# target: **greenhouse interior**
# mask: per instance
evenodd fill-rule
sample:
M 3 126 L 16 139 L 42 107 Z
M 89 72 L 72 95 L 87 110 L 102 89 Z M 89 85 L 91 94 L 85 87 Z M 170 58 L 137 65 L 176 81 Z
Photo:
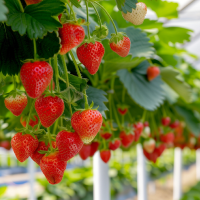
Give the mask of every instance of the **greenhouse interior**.
M 0 200 L 200 200 L 200 37 L 200 0 L 38 0 L 0 0 Z

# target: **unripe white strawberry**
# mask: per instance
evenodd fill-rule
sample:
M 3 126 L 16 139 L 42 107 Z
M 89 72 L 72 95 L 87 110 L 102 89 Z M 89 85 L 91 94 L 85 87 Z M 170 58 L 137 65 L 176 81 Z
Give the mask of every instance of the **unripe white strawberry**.
M 130 22 L 135 25 L 139 25 L 143 23 L 145 17 L 147 12 L 147 8 L 145 4 L 141 2 L 140 2 L 136 4 L 136 9 L 132 9 L 132 12 L 131 13 L 129 12 L 128 11 L 126 15 L 123 11 L 122 14 L 122 15 L 125 20 Z
M 148 153 L 152 153 L 153 152 L 155 148 L 155 144 L 156 144 L 154 139 L 149 139 L 151 140 L 146 141 L 143 143 L 143 147 Z

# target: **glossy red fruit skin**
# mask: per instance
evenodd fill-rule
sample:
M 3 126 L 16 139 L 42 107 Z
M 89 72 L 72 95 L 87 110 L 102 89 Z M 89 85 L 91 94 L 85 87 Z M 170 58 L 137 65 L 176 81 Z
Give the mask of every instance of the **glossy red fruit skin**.
M 56 142 L 59 152 L 59 156 L 58 154 L 59 159 L 63 161 L 67 161 L 69 160 L 77 154 L 78 154 L 82 147 L 83 147 L 83 143 L 79 136 L 76 132 L 71 132 L 63 130 L 58 133 L 56 137 Z
M 42 158 L 40 162 L 40 166 L 41 170 L 47 179 L 47 181 L 51 184 L 57 184 L 61 182 L 63 175 L 67 165 L 67 162 L 65 161 L 61 161 L 58 157 L 59 152 L 54 152 L 47 156 L 44 155 Z
M 51 96 L 44 97 L 44 95 L 43 95 L 36 100 L 35 104 L 35 108 L 38 115 L 40 119 L 42 125 L 47 128 L 48 127 L 50 127 L 56 120 L 58 118 L 63 114 L 64 110 L 64 104 L 63 100 L 56 96 L 55 97 Z
M 148 127 L 149 126 L 149 122 L 147 121 L 145 121 L 143 125 L 145 126 L 143 127 Z
M 110 161 L 111 155 L 111 151 L 109 150 L 101 150 L 100 152 L 100 156 L 102 160 L 104 163 L 108 163 L 109 159 Z
M 37 148 L 30 156 L 34 162 L 35 161 L 38 165 L 40 165 L 40 161 L 45 154 L 40 154 L 39 152 L 40 150 L 45 151 L 47 151 L 50 146 L 50 144 L 46 145 L 45 146 L 45 142 L 41 141 L 40 143 L 39 141 L 39 144 Z M 52 144 L 53 148 L 56 148 L 56 142 L 52 141 Z
M 90 155 L 91 149 L 91 145 L 89 144 L 84 144 L 80 151 L 79 150 L 79 154 L 82 160 L 86 160 Z
M 140 122 L 137 123 L 132 126 L 136 129 L 134 130 L 135 136 L 135 141 L 137 142 L 138 141 L 143 130 L 143 124 Z
M 82 43 L 85 37 L 85 35 L 84 28 L 79 25 L 69 23 L 65 23 L 62 28 L 59 28 L 59 36 L 61 39 L 61 43 L 62 47 L 60 51 L 60 54 L 63 55 L 65 54 L 75 47 Z
M 40 3 L 42 0 L 25 0 L 26 4 L 28 5 Z
M 21 68 L 20 73 L 20 77 L 23 85 L 29 97 L 34 98 L 38 98 L 45 90 L 50 83 L 53 76 L 53 70 L 51 66 L 47 62 L 43 61 L 37 61 L 33 63 L 29 62 L 25 63 Z
M 118 111 L 121 115 L 125 115 L 127 113 L 128 109 L 127 108 L 123 109 L 119 108 L 117 109 Z
M 82 141 L 87 144 L 91 142 L 97 134 L 100 129 L 102 125 L 102 120 L 103 122 L 102 116 L 100 112 L 96 110 L 92 110 L 88 109 L 81 112 L 79 111 L 76 112 L 72 115 L 71 122 L 73 128 L 79 135 Z
M 118 139 L 117 139 L 113 141 L 110 141 L 109 144 L 109 149 L 114 151 L 120 147 L 121 143 L 122 142 Z
M 180 124 L 180 122 L 178 121 L 176 121 L 174 122 L 169 125 L 172 129 L 176 129 Z
M 160 69 L 158 67 L 154 66 L 150 66 L 149 68 L 148 66 L 147 73 L 147 77 L 149 81 L 151 81 L 157 77 L 160 73 Z
M 81 45 L 81 46 L 77 48 L 77 56 L 81 63 L 85 66 L 89 73 L 93 75 L 98 71 L 100 64 L 105 52 L 105 50 L 102 44 L 101 43 L 96 41 L 95 44 L 91 43 L 85 43 Z
M 11 141 L 11 145 L 14 152 L 17 158 L 20 162 L 24 162 L 37 148 L 39 144 L 39 142 L 36 135 L 34 139 L 30 134 L 21 135 L 23 134 L 20 132 L 16 134 L 15 134 L 12 139 Z
M 21 114 L 26 106 L 28 102 L 27 97 L 24 93 L 20 95 L 16 95 L 15 99 L 13 96 L 9 96 L 5 98 L 4 102 L 7 109 L 10 110 L 13 114 L 13 115 L 17 116 L 21 115 Z
M 130 50 L 131 43 L 129 38 L 125 36 L 124 35 L 123 40 L 120 40 L 116 45 L 114 42 L 110 43 L 110 48 L 116 53 L 120 56 L 122 57 L 126 57 L 128 54 Z
M 112 133 L 106 132 L 104 133 L 100 133 L 100 136 L 106 140 L 110 139 L 112 137 Z
M 92 142 L 90 146 L 91 146 L 90 153 L 90 157 L 93 157 L 96 152 L 98 149 L 100 145 L 100 144 L 97 140 L 96 142 Z
M 130 133 L 128 134 L 125 133 L 125 131 L 121 131 L 119 136 L 120 136 L 121 141 L 122 145 L 124 148 L 128 148 L 132 143 L 134 141 L 135 137 L 134 135 Z
M 173 143 L 174 142 L 174 138 L 175 138 L 173 133 L 169 133 L 164 135 L 162 135 L 164 134 L 160 135 L 160 140 L 165 143 Z
M 33 127 L 38 124 L 38 118 L 35 114 L 34 116 L 35 120 L 34 122 L 31 118 L 29 124 L 29 125 Z M 23 121 L 23 117 L 20 118 L 20 122 L 24 128 L 25 126 L 26 128 L 26 120 Z
M 1 142 L 0 143 L 0 147 L 2 147 L 7 150 L 10 150 L 11 148 L 11 143 L 8 141 L 3 141 Z
M 163 126 L 168 126 L 169 125 L 171 121 L 170 117 L 164 117 L 164 119 L 163 117 L 161 121 Z

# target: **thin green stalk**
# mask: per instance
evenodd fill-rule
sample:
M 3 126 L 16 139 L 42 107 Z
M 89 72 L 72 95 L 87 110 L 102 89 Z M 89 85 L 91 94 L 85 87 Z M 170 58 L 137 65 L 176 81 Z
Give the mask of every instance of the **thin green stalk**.
M 114 27 L 116 35 L 118 32 L 116 26 L 112 18 L 105 8 L 100 4 L 98 2 L 94 1 L 93 3 L 94 3 L 101 7 L 102 11 L 103 9 L 104 11 L 110 19 Z
M 51 152 L 53 149 L 53 148 L 51 140 L 50 127 L 47 128 L 48 134 L 47 132 L 49 141 Z
M 87 27 L 88 33 L 88 37 L 90 40 L 90 36 L 89 23 L 89 13 L 88 4 L 87 0 L 85 0 L 86 7 L 87 19 L 88 24 Z
M 51 80 L 50 86 L 51 84 L 51 94 L 53 91 L 53 77 Z M 51 66 L 51 58 L 49 58 L 49 63 Z
M 55 55 L 54 58 L 55 74 L 56 80 L 56 86 L 58 93 L 60 90 L 59 83 L 59 79 L 58 76 L 59 78 L 58 66 L 57 59 L 57 55 Z
M 146 122 L 145 121 L 147 111 L 145 110 L 144 110 L 142 118 L 142 123 Z
M 53 135 L 55 135 L 57 127 L 58 127 L 58 124 L 59 118 L 55 121 L 53 129 Z
M 101 29 L 102 23 L 101 18 L 96 8 L 93 3 L 93 2 L 90 1 L 91 4 L 95 11 L 99 21 L 100 27 Z
M 37 50 L 36 43 L 36 39 L 33 39 L 34 53 L 34 60 L 38 59 L 37 58 Z
M 29 121 L 30 123 L 31 116 L 35 103 L 36 99 L 34 99 L 31 105 L 31 106 L 28 118 L 26 123 L 26 127 L 28 130 Z
M 152 65 L 153 65 L 152 61 L 150 60 L 152 59 L 148 59 L 149 64 Z
M 24 10 L 22 4 L 20 0 L 17 0 L 19 4 L 20 8 L 20 11 L 23 12 L 24 12 Z
M 66 1 L 70 9 L 70 15 L 72 12 L 74 19 L 75 21 L 76 19 L 76 15 L 73 9 L 71 4 L 67 1 Z
M 14 90 L 16 93 L 16 80 L 14 74 L 13 77 Z
M 112 94 L 109 94 L 109 108 L 110 118 L 111 126 L 111 130 L 113 130 L 113 126 L 112 117 Z
M 125 87 L 123 87 L 122 94 L 122 103 L 124 103 L 125 99 Z M 122 115 L 122 125 L 124 128 L 124 115 Z
M 41 125 L 41 121 L 39 120 L 38 126 L 38 130 L 39 130 Z
M 122 129 L 122 127 L 119 120 L 118 115 L 115 108 L 114 103 L 112 103 L 113 107 L 114 116 L 115 116 L 117 124 L 120 130 Z

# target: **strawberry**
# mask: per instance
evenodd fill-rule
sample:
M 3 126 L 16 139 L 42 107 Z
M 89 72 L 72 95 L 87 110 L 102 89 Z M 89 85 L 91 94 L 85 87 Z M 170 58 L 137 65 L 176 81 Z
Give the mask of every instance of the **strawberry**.
M 166 133 L 168 134 L 163 135 L 165 134 L 160 135 L 160 140 L 165 143 L 173 143 L 174 141 L 174 134 L 172 133 Z
M 148 127 L 149 126 L 149 122 L 147 121 L 145 121 L 143 125 L 145 126 L 143 127 Z
M 126 57 L 128 54 L 130 50 L 131 43 L 129 38 L 127 36 L 123 36 L 122 32 L 117 34 L 112 34 L 112 36 L 109 42 L 110 42 L 110 48 L 116 53 L 120 56 L 122 57 Z
M 35 118 L 35 121 L 31 119 L 30 118 L 29 125 L 33 127 L 38 124 L 38 118 L 35 114 L 33 117 Z M 24 120 L 22 116 L 20 119 L 20 123 L 21 123 L 23 127 L 26 127 L 26 119 Z
M 39 144 L 37 137 L 35 135 L 35 138 L 29 134 L 24 134 L 23 136 L 21 132 L 18 132 L 20 133 L 15 134 L 11 141 L 11 145 L 14 152 L 17 158 L 20 162 L 24 162 L 37 148 Z
M 147 73 L 147 78 L 150 82 L 151 81 L 157 77 L 160 73 L 160 69 L 158 67 L 154 66 L 150 66 L 149 68 L 148 66 Z
M 65 161 L 61 161 L 58 157 L 59 152 L 54 152 L 47 156 L 43 156 L 40 162 L 40 166 L 41 170 L 47 179 L 50 184 L 59 184 L 57 183 L 61 182 L 63 175 L 67 165 L 67 162 Z
M 61 43 L 62 47 L 60 51 L 60 54 L 63 55 L 65 54 L 78 45 L 82 43 L 85 37 L 85 35 L 84 28 L 79 25 L 70 23 L 65 23 L 62 28 L 59 28 L 59 36 L 61 39 Z
M 104 132 L 100 133 L 100 136 L 106 140 L 110 139 L 112 137 L 112 133 L 107 132 Z
M 151 153 L 153 152 L 155 148 L 155 144 L 156 144 L 154 139 L 150 139 L 146 141 L 143 143 L 143 148 L 144 148 L 146 152 Z
M 114 151 L 120 147 L 121 143 L 122 142 L 118 139 L 113 140 L 115 141 L 110 141 L 109 144 L 109 149 Z
M 91 142 L 94 138 L 100 129 L 102 125 L 102 117 L 101 113 L 97 110 L 93 110 L 89 109 L 81 112 L 79 111 L 76 112 L 72 115 L 71 122 L 73 128 L 79 135 L 82 141 L 87 144 Z
M 38 165 L 40 165 L 40 161 L 44 155 L 44 154 L 39 153 L 39 151 L 47 151 L 49 149 L 50 145 L 51 144 L 46 145 L 45 142 L 41 141 L 40 143 L 39 141 L 39 144 L 37 148 L 30 156 L 34 162 L 35 161 Z M 52 141 L 52 144 L 53 148 L 56 148 L 56 142 Z
M 56 137 L 56 142 L 59 152 L 58 158 L 63 161 L 67 161 L 76 155 L 80 150 L 83 146 L 83 143 L 79 136 L 75 131 L 73 134 L 73 132 L 62 130 L 64 131 L 60 131 Z
M 58 118 L 63 114 L 64 110 L 64 104 L 63 100 L 56 96 L 55 97 L 51 96 L 48 96 L 46 97 L 43 95 L 36 100 L 35 104 L 35 108 L 38 115 L 40 119 L 42 125 L 47 128 L 48 127 L 50 127 L 56 120 Z
M 89 144 L 84 144 L 80 151 L 79 150 L 79 154 L 82 160 L 86 160 L 90 155 L 91 149 L 91 145 Z
M 118 111 L 121 115 L 125 115 L 127 113 L 128 109 L 127 108 L 123 109 L 119 108 L 117 109 Z
M 26 4 L 28 5 L 40 3 L 42 0 L 25 0 Z
M 120 135 L 121 143 L 122 141 L 122 146 L 125 148 L 127 148 L 131 145 L 134 140 L 135 137 L 133 133 L 128 133 L 128 135 L 125 131 L 121 131 L 119 137 Z
M 93 157 L 95 153 L 98 149 L 100 144 L 97 140 L 96 142 L 92 142 L 90 146 L 91 146 L 90 153 L 90 157 Z
M 179 121 L 175 121 L 169 125 L 172 129 L 175 129 L 179 127 L 180 123 Z
M 137 123 L 132 126 L 134 127 L 135 139 L 136 143 L 138 141 L 143 130 L 143 124 L 140 122 Z
M 100 152 L 100 156 L 103 162 L 106 163 L 110 160 L 111 155 L 111 151 L 109 150 L 101 150 Z
M 22 95 L 16 94 L 15 98 L 13 95 L 11 95 L 5 98 L 4 102 L 7 109 L 11 111 L 15 116 L 19 116 L 23 111 L 27 104 L 28 100 L 27 101 L 27 97 L 24 93 L 20 94 Z
M 143 23 L 145 17 L 147 12 L 147 8 L 145 4 L 141 2 L 137 3 L 136 4 L 136 9 L 132 9 L 132 12 L 131 13 L 129 12 L 126 13 L 122 12 L 122 15 L 125 20 L 130 22 L 135 25 L 139 25 Z
M 81 45 L 81 46 L 77 48 L 77 56 L 80 61 L 86 68 L 90 74 L 94 75 L 98 70 L 102 59 L 105 52 L 105 50 L 103 46 L 100 42 L 96 41 L 95 41 L 94 45 L 92 42 L 89 43 L 85 43 Z
M 23 85 L 29 97 L 30 96 L 32 98 L 38 98 L 45 90 L 50 83 L 53 76 L 53 70 L 52 68 L 47 62 L 43 61 L 37 61 L 35 62 L 28 62 L 23 65 L 20 71 L 20 77 Z
M 7 150 L 10 150 L 11 149 L 11 145 L 10 141 L 3 141 L 1 142 L 0 143 L 0 147 L 2 147 Z
M 164 117 L 164 119 L 163 117 L 161 121 L 163 126 L 168 126 L 169 125 L 171 120 L 170 117 Z

